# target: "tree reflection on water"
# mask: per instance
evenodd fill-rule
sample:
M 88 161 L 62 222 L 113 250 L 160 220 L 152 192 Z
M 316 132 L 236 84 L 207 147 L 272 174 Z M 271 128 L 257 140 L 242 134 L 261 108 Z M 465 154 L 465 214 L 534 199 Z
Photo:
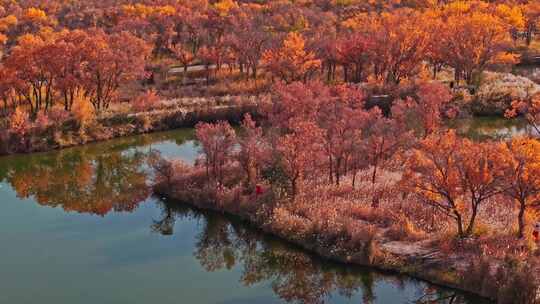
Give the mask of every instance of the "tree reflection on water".
M 181 129 L 175 131 L 120 138 L 97 144 L 91 144 L 63 150 L 23 155 L 4 156 L 0 161 L 0 183 L 7 183 L 15 192 L 18 197 L 23 199 L 32 198 L 40 205 L 52 207 L 60 207 L 66 211 L 103 216 L 111 212 L 133 212 L 150 194 L 150 175 L 145 164 L 151 154 L 151 149 L 154 144 L 161 144 L 172 143 L 178 146 L 193 138 L 193 129 Z
M 19 198 L 32 198 L 41 205 L 52 207 L 60 207 L 64 210 L 103 216 L 112 211 L 121 212 L 131 212 L 143 201 L 148 197 L 151 191 L 147 181 L 147 174 L 142 166 L 146 158 L 145 153 L 135 151 L 129 152 L 114 151 L 103 153 L 91 153 L 83 149 L 78 149 L 26 158 L 24 162 L 17 162 L 5 169 L 5 181 L 10 184 Z
M 366 304 L 377 303 L 377 291 L 382 292 L 389 289 L 376 288 L 384 285 L 388 288 L 401 290 L 412 289 L 414 295 L 409 299 L 398 298 L 392 303 L 437 304 L 450 304 L 482 303 L 475 299 L 471 300 L 464 296 L 453 291 L 434 287 L 425 283 L 402 276 L 385 274 L 358 267 L 353 267 L 334 263 L 313 257 L 304 251 L 275 238 L 263 234 L 240 220 L 217 213 L 195 210 L 185 205 L 168 202 L 161 202 L 162 218 L 153 222 L 152 230 L 165 235 L 173 234 L 175 221 L 187 219 L 196 219 L 200 224 L 200 231 L 197 237 L 194 255 L 205 270 L 210 272 L 240 268 L 242 273 L 240 280 L 246 287 L 262 283 L 269 283 L 277 296 L 288 303 L 332 303 L 332 299 L 339 296 L 350 300 L 357 299 Z
M 388 293 L 394 294 L 391 303 L 425 304 L 429 303 L 448 304 L 483 303 L 477 299 L 469 299 L 460 293 L 440 288 L 402 276 L 385 274 L 368 269 L 337 264 L 314 257 L 302 250 L 277 239 L 261 233 L 238 219 L 211 212 L 198 211 L 181 204 L 158 201 L 162 216 L 151 224 L 151 230 L 162 235 L 174 235 L 176 222 L 191 219 L 198 221 L 194 256 L 205 270 L 211 272 L 232 269 L 241 269 L 240 282 L 246 286 L 268 283 L 277 297 L 287 303 L 332 303 L 338 299 L 346 299 L 345 302 L 368 303 L 387 303 Z M 172 136 L 168 134 L 127 138 L 97 145 L 64 150 L 51 153 L 6 157 L 0 162 L 0 181 L 10 186 L 19 198 L 31 198 L 41 205 L 86 214 L 104 216 L 112 212 L 132 212 L 150 195 L 149 180 L 151 176 L 145 165 L 150 155 L 150 145 L 172 140 L 181 141 L 190 136 L 191 132 L 182 132 Z

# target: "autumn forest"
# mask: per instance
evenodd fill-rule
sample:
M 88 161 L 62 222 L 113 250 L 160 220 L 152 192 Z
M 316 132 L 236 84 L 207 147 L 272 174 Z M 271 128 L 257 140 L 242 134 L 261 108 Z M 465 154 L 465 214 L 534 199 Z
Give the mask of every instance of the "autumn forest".
M 166 217 L 151 226 L 162 235 L 174 234 L 174 210 L 187 207 L 230 216 L 263 234 L 276 237 L 313 255 L 339 263 L 395 272 L 471 294 L 499 304 L 540 304 L 540 39 L 540 2 L 531 0 L 113 0 L 0 0 L 0 156 L 0 202 L 4 182 L 18 199 L 34 199 L 37 204 L 100 217 L 113 213 L 135 212 L 141 202 L 156 196 Z M 191 135 L 188 144 L 193 157 L 161 147 L 172 141 L 155 132 L 178 129 Z M 277 289 L 273 292 L 286 302 L 325 303 L 312 290 Z M 476 137 L 463 130 L 480 121 L 504 125 L 508 134 L 495 129 Z M 104 142 L 127 136 L 161 138 L 143 144 Z M 367 288 L 362 286 L 365 303 L 375 303 L 375 297 L 365 297 Z M 445 296 L 434 302 L 413 303 L 455 303 Z M 301 282 L 299 271 L 289 283 Z M 238 246 L 250 256 L 248 244 Z M 97 141 L 107 149 L 92 148 Z M 309 266 L 310 271 L 321 271 L 319 266 Z M 76 154 L 86 149 L 99 152 Z M 59 150 L 77 146 L 82 150 Z M 186 147 L 185 139 L 176 146 Z

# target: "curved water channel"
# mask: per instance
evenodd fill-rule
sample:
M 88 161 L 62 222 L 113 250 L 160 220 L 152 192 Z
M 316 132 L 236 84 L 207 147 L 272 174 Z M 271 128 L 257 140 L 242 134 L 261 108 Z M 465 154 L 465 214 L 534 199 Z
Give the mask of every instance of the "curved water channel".
M 315 257 L 284 242 L 265 235 L 235 219 L 214 213 L 202 212 L 151 196 L 150 175 L 146 162 L 151 149 L 159 150 L 163 155 L 193 161 L 198 153 L 192 130 L 177 130 L 168 132 L 118 139 L 107 142 L 47 153 L 0 157 L 0 289 L 0 303 L 161 303 L 239 304 L 246 303 L 467 303 L 485 303 L 481 299 L 410 278 L 364 268 L 335 264 Z

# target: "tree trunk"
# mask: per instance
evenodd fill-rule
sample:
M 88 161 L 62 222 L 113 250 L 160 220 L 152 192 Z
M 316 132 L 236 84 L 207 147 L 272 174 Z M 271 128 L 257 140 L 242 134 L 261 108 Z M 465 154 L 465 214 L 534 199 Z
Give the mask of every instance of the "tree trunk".
M 339 187 L 340 183 L 341 176 L 340 174 L 341 160 L 339 157 L 336 161 L 335 176 L 336 176 L 335 181 L 336 179 L 336 185 L 338 185 Z
M 296 196 L 298 191 L 297 178 L 298 177 L 295 177 L 291 179 L 291 185 L 292 191 L 291 196 L 292 194 L 292 199 L 294 200 Z
M 526 208 L 526 204 L 524 200 L 520 200 L 519 203 L 520 207 L 519 205 L 518 224 L 518 236 L 519 238 L 523 238 L 524 237 L 525 223 L 525 219 L 524 219 Z
M 376 181 L 377 169 L 378 165 L 378 161 L 377 159 L 373 166 L 372 178 L 371 179 L 372 185 L 374 185 Z
M 327 63 L 325 66 L 326 70 L 326 80 L 327 82 L 331 82 L 332 67 L 331 63 Z
M 334 172 L 333 169 L 333 160 L 331 155 L 329 155 L 329 183 L 332 183 L 333 181 Z
M 461 238 L 465 237 L 462 220 L 461 214 L 458 213 L 460 212 L 454 211 L 454 213 L 456 216 L 456 222 L 458 230 L 458 236 Z
M 470 218 L 468 226 L 466 230 L 465 235 L 468 236 L 472 235 L 474 227 L 476 216 L 477 218 L 478 208 L 478 204 L 480 203 L 473 203 L 471 218 Z
M 456 83 L 457 84 L 459 85 L 460 78 L 460 74 L 461 74 L 460 70 L 456 69 L 455 68 L 454 75 L 454 79 Z

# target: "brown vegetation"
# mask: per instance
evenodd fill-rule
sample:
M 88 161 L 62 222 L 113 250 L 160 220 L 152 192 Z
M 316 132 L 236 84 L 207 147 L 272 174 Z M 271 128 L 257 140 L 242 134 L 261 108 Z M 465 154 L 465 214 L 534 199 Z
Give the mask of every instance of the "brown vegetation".
M 438 86 L 419 85 L 420 93 L 409 97 L 408 107 L 395 106 L 389 116 L 383 116 L 377 108 L 365 111 L 362 100 L 363 93 L 354 87 L 340 86 L 329 87 L 318 83 L 294 83 L 276 88 L 277 93 L 266 107 L 262 130 L 247 116 L 238 136 L 224 121 L 216 124 L 199 123 L 196 133 L 201 144 L 201 157 L 192 167 L 179 163 L 170 163 L 171 168 L 158 178 L 155 191 L 181 202 L 238 215 L 267 231 L 334 259 L 401 271 L 444 284 L 465 289 L 507 303 L 509 298 L 520 299 L 518 303 L 536 303 L 531 298 L 539 285 L 533 272 L 520 272 L 526 268 L 537 269 L 537 246 L 533 238 L 531 225 L 536 216 L 535 189 L 539 186 L 535 171 L 540 164 L 535 156 L 538 150 L 536 139 L 516 138 L 508 142 L 489 141 L 475 142 L 444 129 L 439 118 L 445 108 L 432 103 L 436 110 L 425 110 L 421 103 L 446 95 Z M 420 128 L 409 119 L 411 115 L 423 124 Z

